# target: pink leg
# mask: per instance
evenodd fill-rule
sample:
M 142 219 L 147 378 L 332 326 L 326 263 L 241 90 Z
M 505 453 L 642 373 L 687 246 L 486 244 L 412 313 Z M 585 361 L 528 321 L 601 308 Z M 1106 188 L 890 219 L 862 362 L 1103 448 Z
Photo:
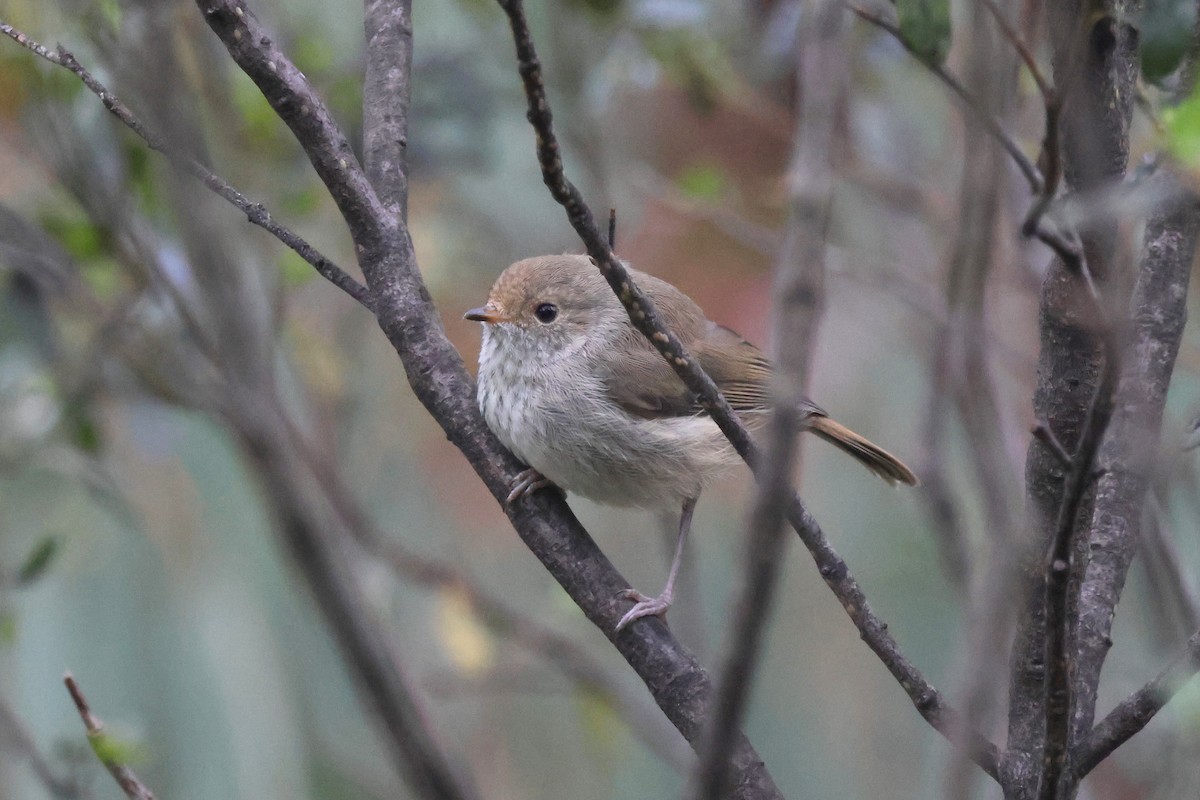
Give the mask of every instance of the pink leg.
M 615 628 L 619 632 L 635 620 L 648 616 L 663 616 L 672 604 L 675 583 L 682 561 L 686 539 L 689 534 L 696 498 L 685 500 L 682 509 L 676 546 L 665 587 L 657 597 L 648 597 L 631 588 L 621 594 L 625 597 L 637 602 L 621 619 Z

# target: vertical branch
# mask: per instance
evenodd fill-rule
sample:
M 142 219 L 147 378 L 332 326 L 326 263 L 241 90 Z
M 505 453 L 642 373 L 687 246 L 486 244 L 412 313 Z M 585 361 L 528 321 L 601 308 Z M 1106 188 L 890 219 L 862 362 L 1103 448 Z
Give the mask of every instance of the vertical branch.
M 1159 436 L 1165 400 L 1187 315 L 1186 301 L 1200 224 L 1200 206 L 1193 197 L 1172 201 L 1152 215 L 1146 226 L 1143 255 L 1130 309 L 1131 327 L 1108 435 L 1099 451 L 1099 466 L 1104 470 L 1097 484 L 1092 513 L 1086 563 L 1082 567 L 1080 596 L 1072 639 L 1073 675 L 1075 704 L 1072 710 L 1070 741 L 1073 748 L 1087 736 L 1092 726 L 1101 671 L 1111 644 L 1112 621 L 1141 533 L 1144 506 Z
M 774 355 L 777 398 L 768 430 L 768 445 L 758 476 L 758 490 L 749 523 L 745 576 L 725 645 L 712 713 L 697 766 L 695 796 L 699 800 L 716 800 L 725 794 L 729 770 L 728 753 L 747 701 L 782 556 L 785 515 L 791 495 L 791 476 L 804 392 L 823 294 L 827 224 L 833 185 L 831 165 L 839 106 L 847 91 L 849 73 L 843 37 L 843 10 L 839 0 L 824 0 L 811 6 L 799 39 L 797 129 L 789 181 L 791 200 L 788 234 L 779 256 L 776 279 Z
M 1015 468 L 1008 454 L 1001 410 L 996 394 L 986 348 L 986 296 L 995 261 L 996 230 L 1000 200 L 1007 187 L 1004 155 L 986 135 L 977 115 L 968 115 L 964 122 L 964 147 L 957 230 L 949 255 L 946 282 L 948 321 L 932 345 L 934 395 L 931 399 L 928 424 L 935 445 L 944 440 L 952 409 L 956 410 L 966 436 L 969 461 L 982 504 L 984 532 L 981 563 L 987 566 L 977 575 L 969 574 L 965 541 L 950 543 L 961 554 L 963 574 L 954 576 L 968 601 L 968 635 L 959 655 L 965 722 L 983 726 L 994 708 L 1003 682 L 1003 668 L 993 657 L 995 642 L 1006 641 L 1013 622 L 1010 604 L 1003 601 L 1013 582 L 1011 549 L 1016 536 L 1015 511 L 1019 494 Z M 1003 120 L 1012 100 L 1016 80 L 1015 58 L 1008 47 L 1001 47 L 990 16 L 980 5 L 971 3 L 964 32 L 968 46 L 963 80 L 982 114 Z M 958 753 L 948 769 L 945 783 L 948 797 L 970 797 L 975 775 L 962 751 L 965 730 L 952 737 Z M 946 456 L 930 451 L 930 458 L 937 462 Z
M 1104 14 L 1093 13 L 1094 5 L 1083 0 L 1047 4 L 1053 47 L 1054 80 L 1065 100 L 1061 121 L 1063 168 L 1068 186 L 1074 190 L 1092 190 L 1122 178 L 1128 155 L 1128 132 L 1136 67 L 1136 35 L 1107 2 Z M 1065 493 L 1065 469 L 1056 455 L 1038 441 L 1027 451 L 1026 486 L 1033 535 L 1024 559 L 1024 606 L 1014 641 L 1010 668 L 1009 747 L 1003 768 L 1012 798 L 1029 798 L 1035 795 L 1041 776 L 1046 724 L 1045 581 L 1039 554 L 1045 553 L 1054 536 Z M 1102 349 L 1093 311 L 1094 303 L 1068 265 L 1059 260 L 1053 263 L 1042 290 L 1039 324 L 1041 343 L 1033 412 L 1068 450 L 1075 450 L 1101 379 Z M 1106 294 L 1111 291 L 1115 234 L 1113 226 L 1096 220 L 1080 231 L 1085 258 L 1097 285 Z M 1092 501 L 1086 495 L 1073 526 L 1085 529 Z
M 408 182 L 407 173 L 407 120 L 411 94 L 411 71 L 413 52 L 411 0 L 364 0 L 364 21 L 367 55 L 366 71 L 363 90 L 364 158 L 366 173 L 382 202 L 402 219 L 407 219 Z

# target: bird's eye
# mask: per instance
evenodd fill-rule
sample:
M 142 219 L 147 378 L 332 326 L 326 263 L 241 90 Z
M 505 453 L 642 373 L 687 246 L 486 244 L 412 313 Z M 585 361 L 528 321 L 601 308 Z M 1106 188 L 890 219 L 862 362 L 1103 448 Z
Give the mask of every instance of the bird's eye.
M 535 315 L 539 322 L 546 324 L 553 322 L 557 318 L 559 311 L 557 306 L 551 303 L 541 303 L 535 310 Z

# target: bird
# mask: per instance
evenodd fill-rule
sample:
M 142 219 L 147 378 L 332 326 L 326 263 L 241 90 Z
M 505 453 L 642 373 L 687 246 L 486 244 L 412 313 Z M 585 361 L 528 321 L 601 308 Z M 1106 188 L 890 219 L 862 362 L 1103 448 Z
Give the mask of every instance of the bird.
M 465 312 L 464 319 L 483 323 L 477 383 L 478 404 L 485 421 L 501 442 L 529 468 L 516 475 L 507 499 L 510 504 L 527 493 L 551 486 L 612 506 L 680 511 L 676 545 L 663 592 L 650 597 L 631 588 L 622 594 L 635 603 L 616 624 L 618 633 L 639 618 L 665 615 L 674 598 L 675 584 L 697 501 L 703 490 L 739 459 L 733 447 L 665 359 L 635 326 L 590 256 L 565 254 L 531 257 L 512 264 L 498 276 L 484 305 Z M 711 321 L 694 301 L 669 282 L 627 266 L 630 277 L 652 299 L 665 322 L 712 379 L 751 430 L 761 428 L 771 409 L 772 365 L 763 352 L 734 331 Z M 918 485 L 917 476 L 898 458 L 836 421 L 809 399 L 799 401 L 803 428 L 844 451 L 889 484 Z

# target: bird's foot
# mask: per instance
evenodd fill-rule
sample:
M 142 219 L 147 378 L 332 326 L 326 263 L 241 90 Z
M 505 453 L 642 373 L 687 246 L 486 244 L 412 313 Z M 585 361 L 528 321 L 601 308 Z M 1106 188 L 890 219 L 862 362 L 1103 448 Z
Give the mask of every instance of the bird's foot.
M 672 603 L 672 592 L 666 591 L 656 597 L 648 597 L 632 588 L 619 593 L 621 597 L 636 601 L 635 605 L 621 618 L 616 627 L 616 631 L 619 632 L 636 620 L 648 616 L 664 616 Z
M 553 482 L 546 478 L 534 468 L 530 467 L 517 474 L 511 483 L 511 490 L 507 497 L 507 503 L 512 503 L 524 496 L 540 489 L 549 487 L 558 488 Z

